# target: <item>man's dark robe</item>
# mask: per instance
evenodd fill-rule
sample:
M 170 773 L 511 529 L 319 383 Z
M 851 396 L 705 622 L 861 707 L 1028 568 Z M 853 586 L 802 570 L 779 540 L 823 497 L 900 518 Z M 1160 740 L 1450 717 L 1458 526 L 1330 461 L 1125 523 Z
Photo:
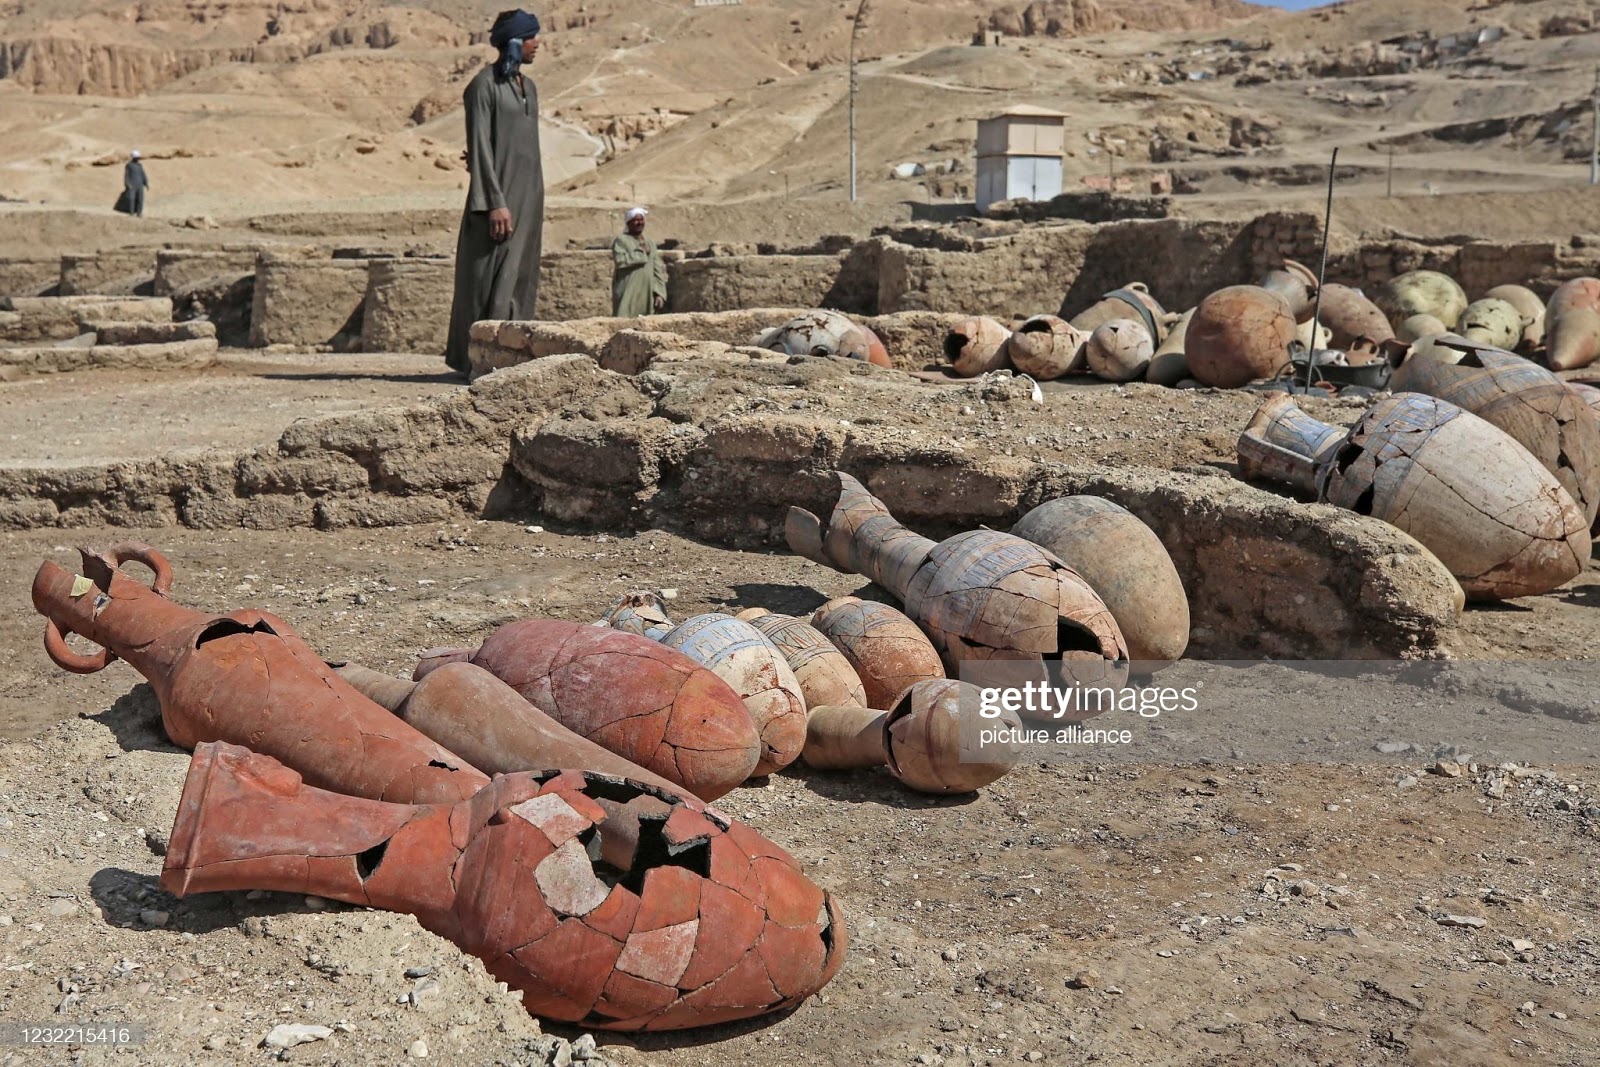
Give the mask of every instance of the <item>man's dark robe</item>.
M 469 330 L 473 322 L 486 319 L 531 319 L 535 307 L 541 251 L 544 195 L 536 87 L 528 78 L 497 80 L 492 67 L 486 67 L 470 82 L 463 95 L 466 117 L 468 160 L 471 182 L 458 240 L 455 270 L 455 288 L 446 358 L 453 370 L 468 371 Z M 503 207 L 509 209 L 514 229 L 510 237 L 497 243 L 490 236 L 489 211 Z
M 128 213 L 138 216 L 142 216 L 144 206 L 145 192 L 149 185 L 148 178 L 140 161 L 135 159 L 125 164 L 124 175 L 124 194 L 126 198 Z

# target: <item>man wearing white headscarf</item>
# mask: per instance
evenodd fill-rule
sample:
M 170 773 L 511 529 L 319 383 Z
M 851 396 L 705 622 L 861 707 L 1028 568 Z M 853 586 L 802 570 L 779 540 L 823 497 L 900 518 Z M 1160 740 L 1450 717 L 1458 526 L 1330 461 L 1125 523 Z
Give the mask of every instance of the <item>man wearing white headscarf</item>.
M 648 212 L 644 207 L 632 207 L 625 214 L 626 232 L 615 239 L 612 248 L 614 263 L 613 286 L 613 315 L 619 317 L 636 317 L 659 313 L 665 309 L 667 294 L 667 275 L 659 249 L 643 236 Z
M 125 164 L 124 175 L 124 194 L 126 201 L 128 214 L 135 216 L 143 216 L 145 195 L 150 183 L 141 162 L 142 154 L 136 149 L 131 152 L 129 161 Z
M 536 85 L 522 74 L 521 65 L 532 61 L 538 50 L 539 19 L 523 10 L 501 12 L 491 29 L 490 42 L 499 52 L 497 60 L 474 77 L 464 92 L 470 189 L 461 223 L 455 266 L 455 289 L 446 355 L 449 365 L 464 376 L 469 372 L 468 351 L 471 324 L 484 319 L 527 320 L 533 317 L 536 302 L 542 238 L 544 194 Z

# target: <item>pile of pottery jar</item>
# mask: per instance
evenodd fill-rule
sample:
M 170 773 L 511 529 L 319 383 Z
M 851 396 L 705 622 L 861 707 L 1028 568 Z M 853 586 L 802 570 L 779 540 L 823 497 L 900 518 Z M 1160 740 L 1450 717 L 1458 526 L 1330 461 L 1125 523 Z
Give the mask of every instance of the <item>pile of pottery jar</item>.
M 1555 371 L 1584 367 L 1600 356 L 1600 280 L 1580 277 L 1559 287 L 1547 304 L 1524 285 L 1502 285 L 1471 302 L 1459 284 L 1439 272 L 1415 271 L 1394 278 L 1369 297 L 1360 290 L 1332 282 L 1320 288 L 1311 270 L 1291 261 L 1254 284 L 1220 288 L 1184 314 L 1168 313 L 1143 284 L 1133 283 L 1112 292 L 1071 320 L 1052 315 L 1036 315 L 1011 328 L 985 315 L 962 321 L 947 335 L 944 354 L 953 373 L 964 378 L 1007 368 L 1043 381 L 1088 374 L 1107 381 L 1234 388 L 1283 376 L 1297 357 L 1323 366 L 1360 367 L 1392 359 L 1394 341 L 1431 351 L 1461 340 L 1541 358 Z
M 884 768 L 907 788 L 939 794 L 972 792 L 1000 778 L 1019 758 L 1013 745 L 973 746 L 978 691 L 955 676 L 965 664 L 996 662 L 1036 680 L 1114 687 L 1184 655 L 1189 633 L 1188 603 L 1172 562 L 1153 532 L 1125 509 L 1095 497 L 1065 497 L 1035 509 L 1010 533 L 978 530 L 935 543 L 906 529 L 854 479 L 838 473 L 839 501 L 827 519 L 792 508 L 787 537 L 797 554 L 872 578 L 905 609 L 848 597 L 827 602 L 807 620 L 754 608 L 672 622 L 655 594 L 627 594 L 596 624 L 530 618 L 500 626 L 476 649 L 432 649 L 405 682 L 347 663 L 327 663 L 283 619 L 256 609 L 211 616 L 170 599 L 173 570 L 160 552 L 139 543 L 83 554 L 79 575 L 45 561 L 32 585 L 34 607 L 47 618 L 45 650 L 64 670 L 91 674 L 121 657 L 152 682 L 168 738 L 194 752 L 166 855 L 162 884 L 176 894 L 252 888 L 301 893 L 405 912 L 479 958 L 540 1017 L 615 1030 L 662 1030 L 707 1025 L 784 1009 L 818 991 L 840 969 L 847 938 L 840 906 L 780 846 L 707 805 L 753 776 L 773 774 L 800 758 L 816 769 Z M 148 587 L 119 569 L 133 560 L 155 572 Z M 67 646 L 69 632 L 101 646 L 92 656 Z

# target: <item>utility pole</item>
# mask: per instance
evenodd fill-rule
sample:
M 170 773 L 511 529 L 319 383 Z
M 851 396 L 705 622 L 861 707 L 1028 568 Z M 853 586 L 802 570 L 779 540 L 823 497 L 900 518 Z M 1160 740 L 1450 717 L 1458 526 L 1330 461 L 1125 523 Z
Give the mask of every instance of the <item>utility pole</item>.
M 857 202 L 857 151 L 856 128 L 856 97 L 858 86 L 856 62 L 857 41 L 862 22 L 866 15 L 870 0 L 861 0 L 853 21 L 849 50 L 849 89 L 849 198 L 852 203 Z
M 1600 186 L 1600 66 L 1595 71 L 1595 124 L 1594 143 L 1589 148 L 1589 186 Z

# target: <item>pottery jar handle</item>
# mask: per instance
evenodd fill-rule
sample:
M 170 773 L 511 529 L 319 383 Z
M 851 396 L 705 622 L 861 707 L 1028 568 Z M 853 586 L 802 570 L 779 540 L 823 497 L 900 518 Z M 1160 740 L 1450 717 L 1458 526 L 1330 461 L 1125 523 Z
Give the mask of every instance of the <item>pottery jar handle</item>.
M 67 645 L 60 629 L 54 620 L 48 620 L 45 628 L 44 641 L 46 653 L 58 667 L 75 674 L 92 674 L 104 669 L 116 656 L 104 647 L 93 655 L 81 655 L 72 651 Z
M 151 583 L 151 589 L 159 595 L 165 596 L 169 592 L 173 578 L 172 566 L 162 552 L 148 545 L 140 542 L 124 542 L 112 547 L 107 554 L 118 567 L 127 562 L 132 561 L 140 563 L 149 568 L 155 575 Z

